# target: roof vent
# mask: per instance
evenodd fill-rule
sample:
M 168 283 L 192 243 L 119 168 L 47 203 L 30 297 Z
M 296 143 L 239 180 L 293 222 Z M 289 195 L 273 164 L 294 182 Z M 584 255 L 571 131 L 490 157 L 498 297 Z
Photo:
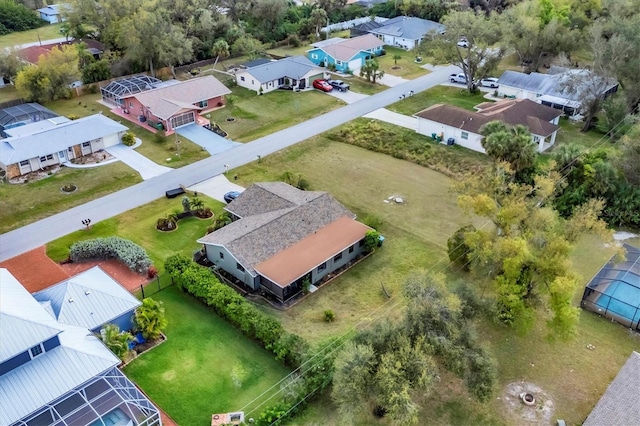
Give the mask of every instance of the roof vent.
M 74 300 L 71 296 L 68 300 L 70 304 L 71 303 L 75 301 Z
M 87 289 L 85 292 L 85 295 L 89 295 L 90 293 L 89 289 L 88 291 Z

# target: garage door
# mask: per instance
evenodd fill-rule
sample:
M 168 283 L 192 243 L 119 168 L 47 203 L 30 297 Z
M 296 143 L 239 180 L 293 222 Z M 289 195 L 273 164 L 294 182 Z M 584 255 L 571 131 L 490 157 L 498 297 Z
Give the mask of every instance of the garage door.
M 171 127 L 174 129 L 178 128 L 182 126 L 190 124 L 194 122 L 195 122 L 195 113 L 193 112 L 189 112 L 187 113 L 181 114 L 171 118 Z
M 350 61 L 349 60 L 348 69 L 355 73 L 361 68 L 362 64 L 362 60 L 361 59 L 358 59 Z

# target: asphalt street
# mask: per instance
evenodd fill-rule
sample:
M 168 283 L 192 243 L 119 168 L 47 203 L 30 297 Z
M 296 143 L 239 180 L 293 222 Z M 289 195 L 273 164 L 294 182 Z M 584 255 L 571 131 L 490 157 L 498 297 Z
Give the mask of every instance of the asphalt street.
M 43 245 L 48 242 L 83 228 L 81 221 L 90 218 L 93 224 L 150 202 L 163 196 L 166 190 L 183 185 L 188 187 L 224 172 L 227 164 L 232 169 L 257 160 L 259 154 L 263 157 L 288 147 L 378 109 L 396 102 L 399 97 L 412 91 L 418 93 L 447 81 L 450 73 L 458 72 L 459 68 L 452 66 L 441 68 L 429 74 L 388 89 L 379 93 L 291 127 L 210 157 L 192 164 L 163 174 L 127 188 L 57 214 L 4 234 L 0 235 L 0 262 Z

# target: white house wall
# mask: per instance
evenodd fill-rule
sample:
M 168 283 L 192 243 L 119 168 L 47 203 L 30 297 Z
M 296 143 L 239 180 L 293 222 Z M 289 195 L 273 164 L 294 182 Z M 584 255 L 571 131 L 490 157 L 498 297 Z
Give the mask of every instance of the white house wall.
M 119 144 L 121 140 L 120 139 L 119 134 L 116 133 L 111 135 L 105 136 L 102 140 L 102 148 L 110 147 Z
M 208 259 L 219 268 L 227 272 L 250 287 L 255 290 L 255 278 L 247 271 L 242 271 L 237 268 L 237 260 L 224 246 L 205 244 Z
M 455 138 L 455 144 L 477 152 L 485 153 L 485 151 L 481 144 L 482 136 L 471 132 L 467 132 L 460 129 L 430 120 L 417 117 L 418 127 L 417 132 L 431 138 L 434 133 L 438 136 L 442 136 L 442 142 L 445 144 L 448 138 Z M 463 139 L 462 134 L 463 132 L 467 133 L 467 139 Z
M 513 96 L 518 99 L 528 99 L 539 103 L 537 99 L 538 97 L 536 93 L 521 89 L 507 86 L 501 85 L 498 90 L 498 96 Z
M 400 47 L 407 50 L 414 48 L 416 45 L 418 40 L 392 36 L 383 35 L 382 41 L 387 45 L 396 47 Z

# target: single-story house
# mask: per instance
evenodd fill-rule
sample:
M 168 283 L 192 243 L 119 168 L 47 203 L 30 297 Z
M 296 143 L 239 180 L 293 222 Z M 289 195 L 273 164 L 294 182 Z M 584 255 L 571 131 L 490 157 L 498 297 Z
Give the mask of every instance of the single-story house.
M 231 93 L 231 90 L 214 77 L 210 75 L 185 81 L 174 80 L 170 85 L 164 85 L 121 98 L 123 103 L 122 108 L 124 113 L 137 115 L 140 121 L 145 121 L 152 126 L 169 131 L 196 122 L 199 114 L 224 106 L 225 102 L 224 96 Z
M 497 90 L 499 96 L 533 100 L 538 103 L 562 110 L 566 114 L 570 116 L 580 115 L 583 101 L 586 97 L 598 96 L 604 99 L 617 92 L 619 83 L 613 79 L 596 76 L 592 71 L 584 69 L 575 69 L 552 66 L 547 74 L 543 74 L 534 72 L 530 74 L 507 70 L 501 76 L 498 81 L 499 88 Z
M 92 55 L 95 59 L 99 59 L 106 48 L 104 44 L 96 40 L 90 39 L 74 39 L 74 40 L 67 42 L 52 43 L 26 47 L 17 51 L 16 54 L 21 61 L 30 65 L 37 65 L 38 62 L 41 56 L 48 56 L 54 48 L 62 49 L 64 46 L 75 45 L 83 42 L 86 46 L 86 51 Z
M 623 425 L 636 425 L 640 424 L 640 404 L 638 404 L 637 394 L 640 387 L 640 353 L 634 351 L 620 370 L 592 411 L 584 422 L 582 426 Z
M 284 86 L 294 89 L 300 89 L 311 88 L 313 80 L 325 78 L 324 71 L 304 56 L 294 56 L 253 66 L 236 72 L 236 81 L 238 85 L 255 91 L 259 94 L 272 91 Z
M 336 71 L 343 72 L 356 72 L 364 65 L 366 60 L 382 54 L 384 43 L 375 36 L 371 34 L 361 36 L 349 39 L 335 38 L 321 42 L 312 44 L 313 48 L 307 51 L 310 61 L 318 65 L 324 66 L 335 65 Z
M 66 20 L 64 14 L 71 9 L 71 5 L 67 3 L 61 3 L 57 4 L 53 4 L 43 8 L 37 9 L 41 19 L 51 24 L 55 24 Z
M 305 283 L 316 284 L 329 274 L 346 265 L 362 253 L 364 236 L 371 228 L 355 220 L 355 215 L 326 192 L 303 191 L 281 182 L 255 183 L 225 207 L 235 220 L 230 224 L 198 240 L 204 247 L 208 259 L 217 267 L 232 275 L 253 290 L 261 290 L 281 301 L 285 301 L 303 291 Z
M 54 317 L 59 323 L 82 326 L 97 334 L 106 324 L 115 324 L 122 330 L 130 330 L 134 328 L 133 318 L 135 311 L 141 302 L 101 269 L 98 265 L 66 280 L 33 294 L 34 298 L 44 306 Z
M 63 164 L 72 159 L 93 153 L 121 142 L 121 137 L 129 129 L 101 114 L 96 114 L 76 120 L 70 120 L 64 117 L 57 117 L 3 130 L 10 137 L 0 140 L 0 168 L 6 171 L 7 178 L 13 178 L 52 165 Z
M 159 411 L 118 368 L 121 361 L 86 327 L 72 323 L 72 316 L 68 316 L 69 324 L 58 321 L 52 313 L 51 304 L 38 302 L 7 269 L 0 268 L 0 336 L 2 340 L 0 347 L 0 399 L 2 406 L 0 413 L 0 426 L 19 425 L 79 425 L 112 424 L 153 426 L 162 424 Z M 101 309 L 100 305 L 84 305 L 92 308 Z M 62 303 L 73 303 L 67 299 Z
M 380 23 L 373 21 L 356 26 L 350 30 L 352 35 L 360 34 L 364 32 L 374 35 L 384 42 L 385 45 L 397 47 L 408 50 L 412 49 L 418 46 L 423 39 L 425 35 L 431 32 L 443 34 L 445 30 L 445 26 L 436 22 L 415 17 L 399 16 Z
M 477 112 L 471 111 L 451 105 L 437 104 L 423 110 L 416 114 L 418 133 L 436 138 L 439 137 L 441 141 L 446 142 L 449 138 L 453 138 L 456 144 L 475 151 L 484 153 L 485 151 L 481 144 L 482 136 L 481 129 L 486 123 L 497 120 L 512 126 L 523 125 L 528 127 L 533 136 L 533 142 L 537 144 L 539 152 L 543 152 L 555 143 L 556 134 L 559 129 L 558 122 L 562 112 L 553 108 L 536 103 L 527 99 L 507 99 L 495 103 L 489 102 L 476 106 Z

